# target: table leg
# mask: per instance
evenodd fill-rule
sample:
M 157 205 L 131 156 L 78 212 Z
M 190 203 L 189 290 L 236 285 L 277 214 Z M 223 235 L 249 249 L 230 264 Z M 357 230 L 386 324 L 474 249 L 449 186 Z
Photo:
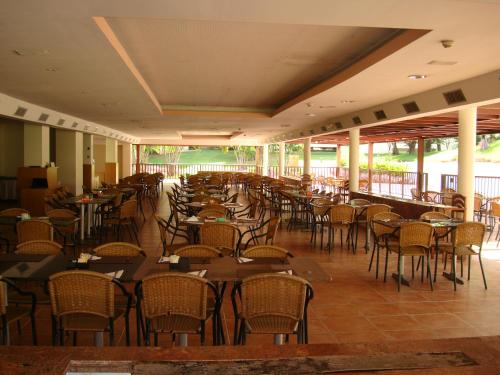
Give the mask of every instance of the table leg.
M 187 347 L 188 345 L 188 335 L 184 333 L 178 335 L 179 337 L 179 346 L 182 347 Z
M 80 204 L 80 238 L 83 242 L 85 235 L 85 209 L 84 204 Z
M 408 280 L 406 279 L 404 275 L 405 273 L 404 268 L 405 270 L 405 257 L 403 256 L 401 256 L 401 266 L 398 265 L 398 271 L 401 272 L 401 284 L 406 286 L 410 286 L 410 284 Z M 399 278 L 399 274 L 397 273 L 393 273 L 392 276 L 396 281 L 397 282 Z
M 86 225 L 87 229 L 87 236 L 90 237 L 91 233 L 91 229 L 92 213 L 93 213 L 92 209 L 93 205 L 91 204 L 89 204 L 87 208 L 87 221 Z

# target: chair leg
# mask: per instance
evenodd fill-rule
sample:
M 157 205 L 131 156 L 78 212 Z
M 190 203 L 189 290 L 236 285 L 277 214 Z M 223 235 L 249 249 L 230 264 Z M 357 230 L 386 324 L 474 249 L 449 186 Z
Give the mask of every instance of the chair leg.
M 402 260 L 401 255 L 402 254 L 398 253 L 398 292 L 400 292 L 401 280 L 402 277 L 401 272 L 402 272 L 401 261 Z
M 468 280 L 470 280 L 471 263 L 471 257 L 469 254 L 468 259 Z
M 386 282 L 387 278 L 388 262 L 389 249 L 386 246 L 385 266 L 384 273 L 384 283 Z
M 431 270 L 430 261 L 430 255 L 431 254 L 427 253 L 427 269 L 429 278 L 430 288 L 431 286 L 431 291 L 433 291 L 433 284 Z
M 454 291 L 456 291 L 456 259 L 455 252 L 453 252 L 452 259 L 452 269 L 453 277 L 454 287 Z
M 57 324 L 57 320 L 53 315 L 51 318 L 52 342 L 52 346 L 56 346 L 57 344 L 57 335 L 58 329 Z
M 239 325 L 239 319 L 237 318 L 235 318 L 234 329 L 233 341 L 233 345 L 238 345 L 239 343 L 239 333 L 238 329 Z
M 109 324 L 109 345 L 112 346 L 114 345 L 114 323 L 112 319 L 110 319 Z
M 479 261 L 482 274 L 484 284 L 486 291 L 487 289 L 487 284 L 486 280 L 483 266 L 481 256 L 479 253 Z

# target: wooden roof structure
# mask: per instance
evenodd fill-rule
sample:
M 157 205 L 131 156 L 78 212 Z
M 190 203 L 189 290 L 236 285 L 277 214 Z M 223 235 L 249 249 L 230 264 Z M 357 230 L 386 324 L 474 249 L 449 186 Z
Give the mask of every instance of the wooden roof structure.
M 387 124 L 365 127 L 360 129 L 360 143 L 376 143 L 391 142 L 424 138 L 435 138 L 458 137 L 458 112 L 451 112 L 451 113 L 429 116 Z M 477 122 L 477 135 L 500 133 L 500 103 L 491 105 L 478 107 Z M 312 138 L 312 143 L 323 144 L 336 144 L 347 145 L 349 142 L 349 133 L 347 130 L 336 133 L 320 135 Z

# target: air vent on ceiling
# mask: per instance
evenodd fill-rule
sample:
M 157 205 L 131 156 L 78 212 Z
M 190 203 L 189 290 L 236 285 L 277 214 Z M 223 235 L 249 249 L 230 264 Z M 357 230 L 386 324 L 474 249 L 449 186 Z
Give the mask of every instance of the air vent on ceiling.
M 48 114 L 44 113 L 43 113 L 39 116 L 38 121 L 45 122 L 46 122 L 49 116 Z
M 464 95 L 462 90 L 458 88 L 458 90 L 451 91 L 449 92 L 443 93 L 443 95 L 448 105 L 464 102 L 468 101 L 467 100 Z
M 339 130 L 343 128 L 343 126 L 341 122 L 335 122 L 335 124 L 334 124 L 336 129 Z
M 14 115 L 21 117 L 24 117 L 25 113 L 26 115 L 27 109 L 27 108 L 22 107 L 18 107 L 15 112 Z
M 78 125 L 78 123 L 77 122 L 73 122 L 72 127 L 72 128 L 76 128 Z
M 380 111 L 375 111 L 374 114 L 377 120 L 382 120 L 387 119 L 387 116 L 383 110 L 378 110 Z
M 59 119 L 57 123 L 58 126 L 60 126 L 64 125 L 65 121 L 64 119 Z
M 358 125 L 360 125 L 362 122 L 359 116 L 356 116 L 352 118 L 352 120 L 353 124 Z
M 323 131 L 328 131 L 328 130 L 327 126 L 322 126 L 321 129 Z
M 406 113 L 409 114 L 413 113 L 420 112 L 420 111 L 419 107 L 415 101 L 410 102 L 404 103 L 403 102 L 403 107 Z
M 89 127 L 90 126 L 85 125 L 87 126 L 84 126 L 84 131 L 88 131 Z

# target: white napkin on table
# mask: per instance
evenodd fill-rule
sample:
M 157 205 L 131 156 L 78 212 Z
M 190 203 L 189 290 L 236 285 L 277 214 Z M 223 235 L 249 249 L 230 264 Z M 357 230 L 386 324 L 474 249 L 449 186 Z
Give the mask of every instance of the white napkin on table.
M 124 272 L 124 270 L 122 269 L 114 272 L 112 272 L 106 273 L 106 275 L 110 276 L 116 279 L 120 279 Z
M 288 270 L 284 271 L 280 271 L 276 273 L 282 274 L 286 274 L 293 275 L 293 271 L 291 270 Z
M 201 271 L 196 271 L 188 272 L 188 274 L 198 276 L 200 277 L 204 277 L 207 271 L 208 270 L 199 270 Z
M 199 221 L 198 217 L 194 216 L 192 216 L 188 218 L 187 217 L 186 221 L 191 222 L 195 222 Z
M 254 259 L 242 257 L 238 257 L 238 259 L 237 257 L 238 263 L 243 263 L 252 262 Z

